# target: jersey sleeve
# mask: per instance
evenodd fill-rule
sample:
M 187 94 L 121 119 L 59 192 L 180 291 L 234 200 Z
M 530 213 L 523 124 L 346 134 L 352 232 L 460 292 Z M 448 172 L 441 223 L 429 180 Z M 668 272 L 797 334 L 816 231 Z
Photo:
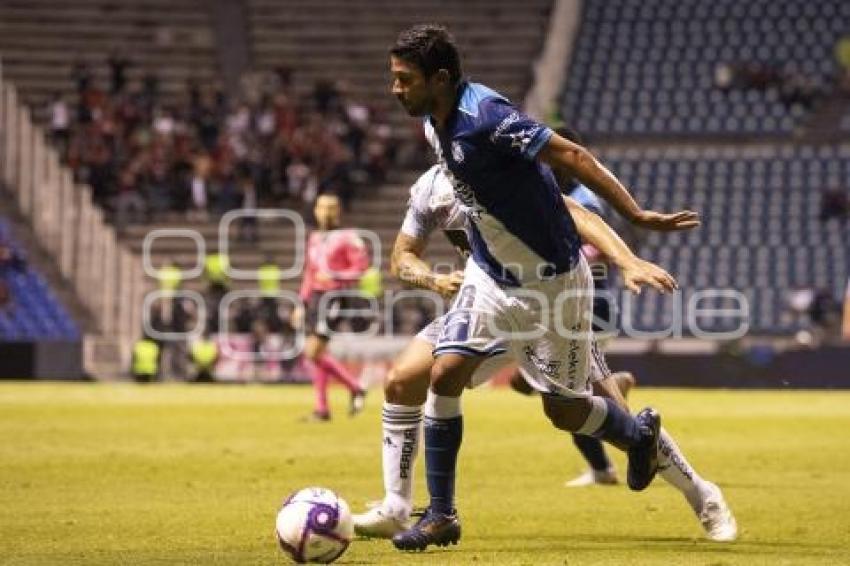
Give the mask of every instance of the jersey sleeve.
M 405 235 L 419 239 L 427 239 L 436 228 L 436 223 L 433 215 L 426 210 L 419 209 L 411 203 L 408 207 L 404 217 L 400 231 Z
M 420 239 L 427 239 L 437 227 L 437 219 L 435 214 L 431 210 L 429 206 L 428 199 L 430 192 L 422 183 L 433 182 L 428 176 L 432 171 L 422 175 L 411 188 L 407 209 L 401 227 L 401 232 L 406 235 Z
M 499 151 L 505 154 L 530 160 L 534 160 L 539 152 L 549 140 L 554 133 L 552 129 L 538 122 L 521 112 L 506 100 L 494 98 L 486 100 L 481 103 L 480 110 L 482 117 L 482 133 L 486 135 L 488 142 Z

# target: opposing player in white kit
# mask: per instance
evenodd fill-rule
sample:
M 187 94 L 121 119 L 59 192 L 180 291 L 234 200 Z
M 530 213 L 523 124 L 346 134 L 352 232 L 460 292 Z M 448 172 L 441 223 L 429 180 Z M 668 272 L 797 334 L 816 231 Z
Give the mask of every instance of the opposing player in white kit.
M 389 538 L 404 530 L 413 507 L 413 466 L 418 453 L 423 404 L 426 399 L 430 370 L 433 363 L 432 351 L 442 329 L 443 318 L 438 318 L 417 335 L 397 358 L 386 379 L 382 421 L 382 462 L 385 496 L 381 504 L 354 518 L 356 532 L 362 536 Z M 450 182 L 436 165 L 418 179 L 411 189 L 410 202 L 393 251 L 392 270 L 404 281 L 449 297 L 456 292 L 461 282 L 459 273 L 437 274 L 421 259 L 429 238 L 434 231 L 442 230 L 462 255 L 467 256 L 466 219 L 455 200 Z M 565 201 L 576 222 L 577 229 L 583 240 L 597 247 L 621 269 L 626 286 L 637 293 L 642 285 L 649 285 L 661 291 L 673 290 L 676 282 L 664 270 L 635 256 L 602 219 L 567 197 Z M 683 492 L 699 515 L 707 508 L 707 503 L 719 493 L 714 485 L 701 479 L 689 465 L 670 438 L 662 438 L 661 456 L 662 476 Z M 496 370 L 512 362 L 507 355 L 492 357 L 476 371 L 470 384 L 474 387 L 488 380 Z M 717 521 L 708 513 L 703 522 L 709 537 Z M 618 389 L 607 376 L 600 386 L 601 390 Z
M 659 469 L 661 415 L 648 407 L 633 417 L 616 391 L 594 396 L 594 382 L 604 383 L 607 372 L 590 330 L 591 276 L 574 223 L 562 200 L 551 168 L 568 172 L 605 199 L 629 221 L 638 226 L 665 231 L 697 227 L 698 215 L 689 211 L 666 215 L 640 208 L 623 185 L 585 149 L 555 134 L 551 129 L 527 117 L 501 95 L 483 85 L 463 80 L 459 53 L 446 29 L 424 24 L 402 32 L 389 54 L 393 93 L 410 115 L 423 117 L 425 127 L 435 132 L 439 151 L 456 196 L 468 218 L 472 259 L 466 266 L 464 281 L 436 343 L 424 423 L 426 463 L 430 503 L 425 515 L 413 527 L 393 537 L 393 545 L 402 550 L 421 550 L 432 544 L 440 546 L 458 542 L 462 530 L 454 504 L 455 474 L 463 427 L 459 397 L 485 358 L 508 352 L 519 363 L 529 384 L 542 393 L 544 411 L 557 428 L 602 439 L 628 452 L 628 486 L 635 491 L 646 489 Z

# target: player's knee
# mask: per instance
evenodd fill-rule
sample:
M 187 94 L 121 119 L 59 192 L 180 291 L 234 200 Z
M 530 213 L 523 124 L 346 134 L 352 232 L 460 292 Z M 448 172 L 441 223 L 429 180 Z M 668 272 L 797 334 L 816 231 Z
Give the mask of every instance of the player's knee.
M 462 360 L 456 360 L 451 356 L 441 356 L 436 359 L 434 364 L 431 369 L 430 380 L 431 387 L 436 394 L 447 396 L 459 396 L 462 392 L 468 378 L 463 371 L 463 367 Z
M 580 429 L 587 417 L 587 412 L 584 407 L 581 399 L 560 399 L 544 401 L 544 412 L 554 427 L 567 432 L 574 432 Z
M 385 399 L 388 403 L 411 405 L 421 404 L 425 402 L 429 381 L 429 374 L 425 373 L 420 375 L 415 372 L 407 371 L 403 368 L 394 367 L 387 373 L 384 382 L 384 391 Z

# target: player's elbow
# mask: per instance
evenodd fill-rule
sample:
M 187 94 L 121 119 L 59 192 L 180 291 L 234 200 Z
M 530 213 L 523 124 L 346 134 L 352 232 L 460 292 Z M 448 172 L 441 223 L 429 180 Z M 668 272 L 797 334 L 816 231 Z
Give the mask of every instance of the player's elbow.
M 589 150 L 581 146 L 576 145 L 568 150 L 568 155 L 566 159 L 569 168 L 576 172 L 583 172 L 593 167 L 596 162 L 596 160 Z

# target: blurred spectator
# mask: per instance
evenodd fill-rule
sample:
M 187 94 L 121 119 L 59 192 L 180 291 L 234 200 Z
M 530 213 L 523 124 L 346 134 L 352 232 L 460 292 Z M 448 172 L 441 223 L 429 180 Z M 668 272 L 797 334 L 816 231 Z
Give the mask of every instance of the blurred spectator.
M 258 220 L 256 213 L 258 202 L 256 187 L 251 177 L 247 174 L 240 175 L 239 185 L 241 192 L 241 209 L 247 215 L 240 218 L 238 237 L 239 241 L 249 243 L 255 243 L 259 241 L 259 233 Z
M 24 272 L 27 268 L 27 261 L 21 253 L 0 240 L 0 309 L 4 309 L 12 304 L 13 298 L 8 284 L 5 279 L 17 272 Z
M 208 253 L 205 259 L 205 269 L 204 274 L 208 284 L 208 290 L 214 292 L 222 294 L 226 293 L 229 288 L 229 278 L 227 274 L 230 267 L 228 256 L 219 252 Z
M 136 177 L 132 171 L 127 170 L 122 173 L 118 188 L 118 192 L 116 206 L 117 210 L 116 223 L 119 231 L 124 229 L 129 223 L 141 223 L 147 220 L 147 203 L 140 193 Z
M 201 154 L 195 158 L 193 166 L 193 173 L 191 181 L 191 194 L 192 208 L 193 214 L 189 217 L 202 221 L 206 219 L 208 208 L 208 181 L 210 176 L 211 164 L 209 157 L 205 154 Z
M 127 83 L 126 72 L 131 63 L 124 54 L 119 49 L 110 55 L 107 61 L 109 67 L 110 81 L 110 94 L 115 95 L 123 93 Z
M 840 334 L 842 322 L 842 311 L 841 304 L 837 301 L 829 290 L 823 289 L 816 291 L 812 302 L 809 309 L 809 316 L 814 328 L 822 339 L 829 341 Z
M 27 268 L 27 261 L 21 252 L 13 248 L 4 242 L 0 241 L 0 276 L 5 276 L 14 272 L 24 272 Z
M 166 292 L 172 292 L 177 290 L 181 287 L 182 281 L 182 271 L 168 258 L 157 272 L 157 276 L 160 290 Z
M 140 84 L 130 81 L 126 71 L 134 64 L 127 55 L 118 50 L 107 57 L 109 83 L 104 91 L 97 83 L 90 63 L 80 60 L 72 68 L 77 89 L 76 114 L 71 111 L 68 102 L 57 96 L 50 101 L 51 136 L 74 173 L 76 181 L 91 184 L 96 202 L 110 212 L 119 223 L 153 219 L 172 213 L 187 213 L 190 220 L 204 221 L 210 213 L 221 214 L 240 207 L 247 209 L 287 204 L 296 208 L 309 208 L 319 192 L 336 192 L 348 207 L 359 186 L 383 181 L 395 155 L 392 130 L 378 107 L 350 96 L 346 85 L 321 79 L 307 98 L 296 98 L 292 71 L 284 67 L 245 78 L 246 92 L 238 99 L 228 100 L 221 86 L 188 81 L 182 102 L 162 105 L 159 78 L 153 70 L 146 70 Z M 243 240 L 257 241 L 253 221 L 244 221 Z
M 64 99 L 61 93 L 56 92 L 54 95 L 50 104 L 50 130 L 51 138 L 61 153 L 67 152 L 68 145 L 70 134 L 70 111 L 67 103 Z
M 281 271 L 274 260 L 274 257 L 268 253 L 264 257 L 263 263 L 257 270 L 257 274 L 258 286 L 264 297 L 268 297 L 275 298 L 280 290 Z
M 336 87 L 333 82 L 327 79 L 320 79 L 315 83 L 313 91 L 313 99 L 315 107 L 320 114 L 326 115 L 335 107 L 338 102 L 340 95 Z
M 415 334 L 433 319 L 434 315 L 434 304 L 430 301 L 419 299 L 415 299 L 411 301 L 406 300 L 402 302 L 398 302 L 394 304 L 393 315 L 393 333 L 401 335 L 410 335 Z
M 850 214 L 850 203 L 846 191 L 839 189 L 828 189 L 823 192 L 819 217 L 820 220 L 825 222 L 835 218 L 843 222 L 847 219 Z
M 158 380 L 159 375 L 159 362 L 160 348 L 156 341 L 146 336 L 145 336 L 134 344 L 132 356 L 131 372 L 134 380 L 140 383 L 147 383 Z
M 214 378 L 215 365 L 218 359 L 218 347 L 216 342 L 211 339 L 209 332 L 205 331 L 202 336 L 191 345 L 190 352 L 191 360 L 194 367 L 194 381 L 198 383 L 213 382 Z
M 77 60 L 73 65 L 71 73 L 74 82 L 76 86 L 77 93 L 81 96 L 89 89 L 92 79 L 92 72 L 88 63 L 82 60 Z
M 235 303 L 237 304 L 235 315 L 233 317 L 233 324 L 229 326 L 237 333 L 250 333 L 252 330 L 255 317 L 255 310 L 253 302 L 249 299 L 243 299 Z
M 769 89 L 775 89 L 783 103 L 787 106 L 798 104 L 809 109 L 821 98 L 826 94 L 813 77 L 807 76 L 792 68 L 783 68 L 777 65 L 755 62 L 744 62 L 742 63 L 720 63 L 715 68 L 714 82 L 716 87 L 724 91 L 735 90 L 752 90 L 765 91 Z

